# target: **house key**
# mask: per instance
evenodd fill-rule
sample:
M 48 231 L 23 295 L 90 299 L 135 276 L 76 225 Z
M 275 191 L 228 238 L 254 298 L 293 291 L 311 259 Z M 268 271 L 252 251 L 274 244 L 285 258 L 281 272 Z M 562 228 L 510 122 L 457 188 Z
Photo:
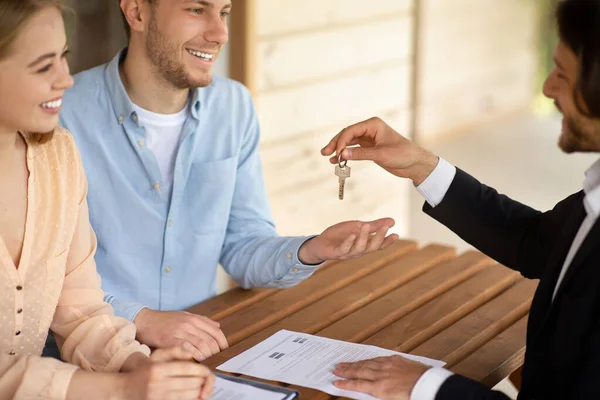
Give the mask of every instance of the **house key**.
M 351 168 L 347 164 L 347 160 L 342 161 L 341 156 L 341 152 L 338 158 L 338 164 L 335 168 L 335 174 L 339 179 L 339 187 L 338 196 L 339 200 L 343 200 L 344 198 L 345 180 L 351 176 Z

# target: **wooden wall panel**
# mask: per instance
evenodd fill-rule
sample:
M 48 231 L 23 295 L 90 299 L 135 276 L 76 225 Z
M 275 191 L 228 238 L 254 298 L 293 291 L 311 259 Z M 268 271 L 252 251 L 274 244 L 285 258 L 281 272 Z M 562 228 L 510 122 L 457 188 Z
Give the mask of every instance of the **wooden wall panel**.
M 262 135 L 264 142 L 279 141 L 310 131 L 324 127 L 339 125 L 340 130 L 346 121 L 355 121 L 393 110 L 401 110 L 410 107 L 409 88 L 411 69 L 404 63 L 390 66 L 380 67 L 343 78 L 327 80 L 316 84 L 304 85 L 279 91 L 275 91 L 255 96 L 262 129 Z
M 400 16 L 410 15 L 415 0 L 372 0 L 367 3 L 363 0 L 260 0 L 260 6 L 257 12 L 257 27 L 259 36 L 279 35 L 314 29 L 326 29 L 332 26 L 346 24 L 360 24 L 370 20 L 378 20 Z
M 536 1 L 508 0 L 500 2 L 492 0 L 421 0 L 421 17 L 417 52 L 419 60 L 419 80 L 417 84 L 417 106 L 416 136 L 422 142 L 431 142 L 452 133 L 465 131 L 472 127 L 486 123 L 515 112 L 529 109 L 532 105 L 536 90 L 537 52 L 536 48 L 538 31 L 537 26 Z
M 246 70 L 253 72 L 247 78 L 255 99 L 262 131 L 261 150 L 268 193 L 280 232 L 286 234 L 316 233 L 339 220 L 391 215 L 398 220 L 397 232 L 407 232 L 406 215 L 411 187 L 370 164 L 354 164 L 352 179 L 348 180 L 346 201 L 340 202 L 336 197 L 336 182 L 332 168 L 318 152 L 337 131 L 348 125 L 375 115 L 380 116 L 405 135 L 427 142 L 529 107 L 534 96 L 536 63 L 536 2 L 519 0 L 373 0 L 366 4 L 361 0 L 251 0 L 246 7 L 244 24 L 254 29 L 246 35 L 252 42 Z
M 409 62 L 412 55 L 412 27 L 410 18 L 406 17 L 373 22 L 356 26 L 344 26 L 340 28 L 307 32 L 301 35 L 275 37 L 259 41 L 257 67 L 259 72 L 257 88 L 259 92 L 287 85 L 301 85 L 308 81 L 331 79 L 342 73 L 356 74 L 356 70 L 367 69 L 377 65 Z M 386 38 L 393 38 L 393 42 Z

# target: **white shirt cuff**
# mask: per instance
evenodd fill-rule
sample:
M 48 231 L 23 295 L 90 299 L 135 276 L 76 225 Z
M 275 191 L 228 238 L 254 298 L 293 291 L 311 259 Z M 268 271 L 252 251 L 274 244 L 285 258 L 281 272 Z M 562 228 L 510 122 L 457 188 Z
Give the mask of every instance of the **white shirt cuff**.
M 434 400 L 443 384 L 450 376 L 454 375 L 451 371 L 441 368 L 429 368 L 419 379 L 411 392 L 409 400 Z
M 442 158 L 440 157 L 436 167 L 433 171 L 420 185 L 416 187 L 417 191 L 424 197 L 431 207 L 435 207 L 441 203 L 447 192 L 456 174 L 456 167 L 452 165 Z

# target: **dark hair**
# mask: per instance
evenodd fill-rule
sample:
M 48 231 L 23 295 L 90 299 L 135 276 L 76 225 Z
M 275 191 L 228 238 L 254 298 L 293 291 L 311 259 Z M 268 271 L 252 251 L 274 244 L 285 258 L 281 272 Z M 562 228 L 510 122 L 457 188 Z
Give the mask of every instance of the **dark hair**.
M 573 51 L 578 58 L 579 64 L 578 76 L 574 90 L 575 105 L 581 113 L 591 118 L 600 118 L 600 0 L 564 0 L 558 4 L 556 15 L 560 39 Z M 582 98 L 588 111 L 579 103 Z
M 125 30 L 127 35 L 127 39 L 129 40 L 131 36 L 131 29 L 129 24 L 123 13 L 121 12 L 123 20 Z M 158 0 L 144 0 L 147 2 L 153 7 L 158 3 Z M 117 4 L 120 6 L 121 0 L 117 0 Z

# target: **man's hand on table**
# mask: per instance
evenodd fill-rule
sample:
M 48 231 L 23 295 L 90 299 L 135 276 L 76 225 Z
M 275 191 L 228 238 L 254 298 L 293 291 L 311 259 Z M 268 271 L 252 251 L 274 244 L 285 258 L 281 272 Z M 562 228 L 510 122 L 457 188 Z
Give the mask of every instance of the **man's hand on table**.
M 320 235 L 305 242 L 301 247 L 299 251 L 299 259 L 303 264 L 314 265 L 330 260 L 345 260 L 359 257 L 365 254 L 384 249 L 395 242 L 399 237 L 395 234 L 387 236 L 388 230 L 396 224 L 392 218 L 385 218 L 370 222 L 352 221 L 343 222 L 332 226 L 327 229 Z
M 200 362 L 229 347 L 225 336 L 221 330 L 218 322 L 213 321 L 208 318 L 181 311 L 161 311 L 146 309 L 142 309 L 133 321 L 138 329 L 137 340 L 153 348 L 170 348 L 190 344 L 195 350 L 192 358 Z
M 340 363 L 334 371 L 334 374 L 346 380 L 334 381 L 335 386 L 341 389 L 357 391 L 367 393 L 383 400 L 409 400 L 411 392 L 419 379 L 430 367 L 425 365 L 405 358 L 401 356 L 392 356 L 388 357 L 380 357 L 369 360 L 360 361 L 355 363 Z

